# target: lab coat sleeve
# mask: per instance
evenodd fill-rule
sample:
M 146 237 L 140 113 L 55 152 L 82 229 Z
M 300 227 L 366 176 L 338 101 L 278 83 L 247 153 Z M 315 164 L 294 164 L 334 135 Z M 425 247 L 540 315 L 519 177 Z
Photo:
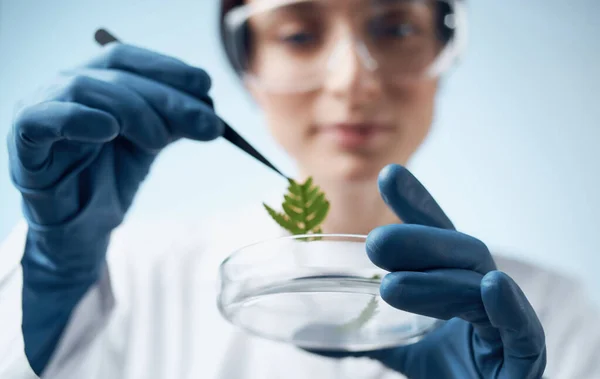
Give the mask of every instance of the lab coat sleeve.
M 114 306 L 114 299 L 109 272 L 106 266 L 99 281 L 92 286 L 76 307 L 57 347 L 41 378 L 80 378 L 85 377 L 91 379 L 104 377 L 99 365 L 102 360 L 98 358 L 99 349 L 95 348 L 101 341 L 98 337 L 108 322 Z M 0 246 L 0 332 L 0 378 L 23 379 L 38 378 L 31 368 L 26 358 L 21 324 L 22 318 L 22 296 L 23 278 L 20 262 L 24 250 L 27 227 L 25 222 L 21 222 Z
M 540 309 L 540 318 L 545 328 L 548 359 L 545 377 L 559 379 L 585 379 L 600 378 L 600 311 L 597 304 L 591 301 L 583 285 L 571 280 L 555 278 L 554 282 L 548 284 L 545 294 L 547 306 Z
M 18 250 L 24 245 L 25 231 L 25 225 L 20 223 L 12 232 L 6 240 L 0 242 L 0 378 L 11 378 L 22 379 L 37 378 L 27 361 L 24 350 L 23 336 L 21 330 L 21 321 L 22 317 L 21 306 L 22 274 L 20 263 L 21 255 Z
M 109 377 L 105 371 L 119 369 L 115 366 L 102 364 L 105 359 L 107 343 L 104 333 L 111 318 L 114 307 L 114 301 L 109 270 L 105 267 L 99 281 L 89 290 L 76 307 L 51 360 L 42 375 L 40 379 L 61 378 L 100 378 Z
M 522 289 L 538 315 L 544 329 L 547 353 L 547 363 L 544 378 L 553 379 L 600 379 L 600 360 L 598 359 L 600 350 L 600 329 L 598 325 L 600 318 L 600 313 L 598 305 L 594 304 L 581 281 L 576 277 L 539 265 L 510 257 L 503 254 L 496 254 L 495 259 L 500 269 L 510 275 Z
M 184 224 L 167 221 L 155 222 L 136 221 L 125 223 L 113 232 L 104 268 L 101 277 L 85 294 L 74 309 L 55 350 L 40 379 L 99 379 L 123 377 L 127 371 L 127 363 L 123 358 L 128 348 L 128 323 L 131 319 L 132 310 L 131 301 L 137 285 L 148 282 L 149 268 L 154 267 L 161 256 L 172 254 L 179 244 L 189 243 L 190 232 Z M 26 223 L 22 222 L 0 246 L 0 333 L 0 378 L 23 379 L 38 378 L 31 369 L 25 355 L 21 326 L 22 314 L 22 274 L 20 262 L 23 254 L 27 229 Z

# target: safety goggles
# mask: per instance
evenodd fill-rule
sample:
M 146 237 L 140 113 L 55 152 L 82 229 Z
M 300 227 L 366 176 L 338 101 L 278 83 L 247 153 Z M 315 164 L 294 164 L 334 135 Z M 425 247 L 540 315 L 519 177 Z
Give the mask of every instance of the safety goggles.
M 224 25 L 226 49 L 237 72 L 243 79 L 270 91 L 281 92 L 297 92 L 310 91 L 321 87 L 331 74 L 346 67 L 351 63 L 377 75 L 388 83 L 400 85 L 409 82 L 436 78 L 451 68 L 464 49 L 466 37 L 466 16 L 463 2 L 459 0 L 255 0 L 235 8 L 225 14 Z

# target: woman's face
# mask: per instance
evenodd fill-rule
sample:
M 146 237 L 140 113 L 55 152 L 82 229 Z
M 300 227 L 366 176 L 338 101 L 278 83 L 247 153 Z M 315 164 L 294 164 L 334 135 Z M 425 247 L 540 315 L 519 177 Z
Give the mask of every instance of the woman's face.
M 283 9 L 278 12 L 268 12 L 254 17 L 249 24 L 252 31 L 251 70 L 259 79 L 258 83 L 249 80 L 247 86 L 264 113 L 273 136 L 294 159 L 303 175 L 312 175 L 319 181 L 351 182 L 373 180 L 384 166 L 390 163 L 405 164 L 427 136 L 432 122 L 437 84 L 435 80 L 415 80 L 416 72 L 439 53 L 439 46 L 432 42 L 433 13 L 427 6 L 413 9 L 391 9 L 373 11 L 372 0 L 329 0 L 297 4 L 295 10 Z M 306 84 L 302 91 L 276 91 L 260 83 L 260 78 L 267 78 L 272 83 L 294 83 L 297 89 Z M 273 0 L 246 0 L 250 3 L 268 2 Z M 364 45 L 353 41 L 363 39 Z

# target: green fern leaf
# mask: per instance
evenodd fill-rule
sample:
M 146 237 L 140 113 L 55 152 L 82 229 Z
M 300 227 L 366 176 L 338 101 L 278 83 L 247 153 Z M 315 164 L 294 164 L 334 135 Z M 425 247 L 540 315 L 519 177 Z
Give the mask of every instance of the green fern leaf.
M 312 177 L 309 177 L 304 184 L 301 185 L 302 189 L 304 192 L 305 194 L 309 189 L 313 188 L 313 181 Z
M 312 202 L 308 204 L 308 206 L 306 210 L 307 214 L 310 215 L 315 214 L 317 211 L 325 206 L 327 202 L 323 193 L 319 193 L 316 197 Z
M 328 202 L 323 202 L 314 212 L 309 215 L 310 219 L 306 221 L 306 229 L 312 230 L 320 225 L 325 219 L 329 210 L 330 206 Z
M 288 193 L 284 195 L 284 200 L 281 206 L 283 214 L 277 212 L 265 204 L 265 207 L 271 216 L 281 227 L 295 235 L 302 234 L 318 234 L 322 233 L 321 225 L 327 216 L 330 206 L 323 192 L 314 183 L 311 176 L 303 183 L 298 183 L 291 179 L 289 180 Z
M 296 183 L 293 179 L 289 179 L 290 186 L 289 184 L 288 189 L 289 193 L 293 195 L 298 198 L 302 198 L 303 196 L 303 190 L 301 186 Z
M 307 192 L 306 199 L 307 199 L 307 203 L 312 203 L 319 194 L 320 193 L 319 188 L 315 186 Z
M 294 208 L 301 209 L 303 206 L 303 202 L 298 198 L 292 195 L 286 194 L 284 195 L 285 203 L 286 203 L 294 207 Z
M 291 220 L 292 221 L 298 224 L 298 225 L 304 221 L 303 213 L 301 208 L 299 209 L 293 206 L 286 202 L 282 203 L 282 207 L 285 213 Z
M 290 220 L 284 215 L 277 212 L 266 204 L 263 204 L 269 214 L 274 220 L 276 222 L 283 228 L 289 231 L 293 234 L 302 234 L 302 230 L 297 227 L 294 222 Z

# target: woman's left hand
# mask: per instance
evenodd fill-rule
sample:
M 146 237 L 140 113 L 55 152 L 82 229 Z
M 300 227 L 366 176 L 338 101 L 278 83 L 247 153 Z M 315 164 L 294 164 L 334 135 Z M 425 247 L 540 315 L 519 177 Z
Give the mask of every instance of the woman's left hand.
M 360 354 L 379 360 L 390 368 L 412 378 L 493 378 L 518 379 L 541 378 L 546 367 L 546 351 L 544 330 L 534 310 L 517 284 L 506 274 L 496 270 L 496 265 L 486 245 L 473 237 L 458 232 L 432 197 L 417 179 L 402 166 L 392 165 L 382 170 L 379 181 L 380 192 L 385 201 L 404 223 L 379 227 L 370 233 L 367 240 L 367 254 L 374 264 L 390 272 L 382 281 L 380 291 L 382 299 L 395 308 L 444 320 L 444 324 L 420 341 L 412 345 Z

